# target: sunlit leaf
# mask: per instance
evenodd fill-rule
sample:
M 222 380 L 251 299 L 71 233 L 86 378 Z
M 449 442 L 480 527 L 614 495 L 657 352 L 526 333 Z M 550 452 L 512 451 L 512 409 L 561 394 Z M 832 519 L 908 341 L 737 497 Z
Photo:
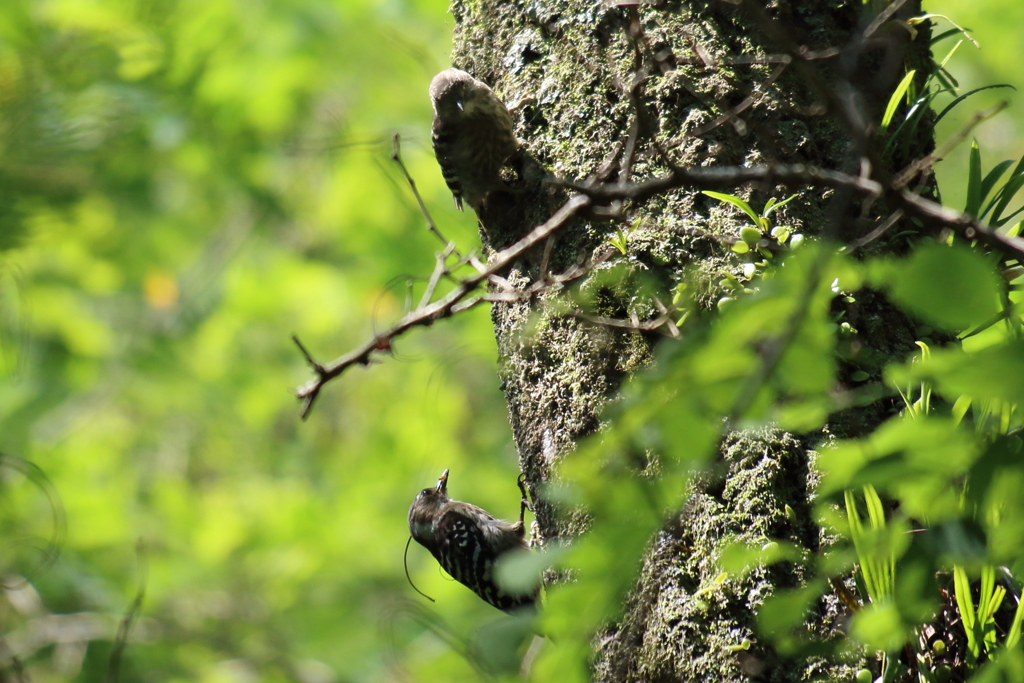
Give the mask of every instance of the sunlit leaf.
M 986 260 L 977 252 L 960 247 L 948 248 L 925 242 L 906 261 L 874 274 L 878 284 L 887 285 L 894 300 L 912 313 L 933 324 L 948 329 L 961 329 L 981 323 L 993 317 L 999 310 L 999 294 L 1001 287 L 998 277 Z

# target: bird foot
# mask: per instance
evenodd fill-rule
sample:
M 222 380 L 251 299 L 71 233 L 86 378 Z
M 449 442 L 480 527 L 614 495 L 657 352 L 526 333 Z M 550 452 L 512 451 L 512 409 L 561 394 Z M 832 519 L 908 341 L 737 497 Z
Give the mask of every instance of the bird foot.
M 517 486 L 519 487 L 521 494 L 521 508 L 519 522 L 524 523 L 525 510 L 529 510 L 534 513 L 534 509 L 529 500 L 528 492 L 525 483 L 525 473 L 521 473 L 517 478 Z

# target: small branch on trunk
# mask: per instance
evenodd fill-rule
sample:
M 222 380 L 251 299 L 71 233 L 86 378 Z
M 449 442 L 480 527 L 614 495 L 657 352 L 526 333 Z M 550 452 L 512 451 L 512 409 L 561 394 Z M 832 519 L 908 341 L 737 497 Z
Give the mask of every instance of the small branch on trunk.
M 578 212 L 591 203 L 588 197 L 581 195 L 574 195 L 544 223 L 536 227 L 519 241 L 494 255 L 487 264 L 477 268 L 477 272 L 458 281 L 455 287 L 439 300 L 417 307 L 384 332 L 376 336 L 357 349 L 325 365 L 316 361 L 296 337 L 292 337 L 312 367 L 317 377 L 296 389 L 296 396 L 303 402 L 302 419 L 307 418 L 317 397 L 324 385 L 354 365 L 367 365 L 371 363 L 376 352 L 389 351 L 393 340 L 413 328 L 433 325 L 436 320 L 448 317 L 475 304 L 465 305 L 464 300 L 474 291 L 509 266 L 531 248 L 546 239 L 567 223 Z

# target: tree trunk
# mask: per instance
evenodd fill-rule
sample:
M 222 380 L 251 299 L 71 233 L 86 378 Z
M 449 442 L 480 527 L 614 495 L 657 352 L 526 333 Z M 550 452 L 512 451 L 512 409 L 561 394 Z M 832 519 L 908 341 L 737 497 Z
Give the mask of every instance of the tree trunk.
M 539 164 L 560 179 L 578 180 L 605 170 L 608 180 L 637 180 L 665 173 L 667 166 L 655 140 L 679 166 L 748 166 L 767 162 L 802 163 L 857 174 L 862 153 L 823 94 L 799 70 L 776 59 L 785 49 L 768 37 L 749 7 L 706 1 L 610 6 L 592 1 L 454 1 L 456 26 L 453 64 L 490 84 L 506 103 L 515 105 L 516 133 Z M 882 403 L 836 415 L 823 434 L 793 435 L 770 429 L 731 432 L 720 446 L 727 473 L 694 486 L 687 507 L 652 539 L 621 619 L 595 637 L 594 677 L 601 681 L 850 679 L 858 658 L 782 656 L 757 638 L 754 611 L 777 588 L 801 585 L 801 568 L 757 570 L 712 599 L 700 600 L 693 593 L 715 579 L 720 541 L 727 537 L 785 539 L 814 551 L 830 541 L 812 520 L 814 445 L 826 437 L 862 435 L 886 417 L 892 405 Z M 601 427 L 601 411 L 629 376 L 652 364 L 659 334 L 596 325 L 565 314 L 554 295 L 541 300 L 494 305 L 493 316 L 512 428 L 529 488 L 537 494 L 559 460 Z M 610 280 L 599 266 L 580 285 L 601 316 L 644 321 L 658 316 L 657 302 L 639 290 L 670 293 L 678 282 L 689 282 L 703 309 L 712 309 L 724 292 L 718 281 L 739 268 L 729 245 L 743 225 L 734 209 L 694 191 L 676 190 L 653 198 L 629 213 L 628 251 Z M 887 21 L 851 63 L 829 49 L 845 47 L 865 26 L 862 1 L 778 0 L 765 11 L 798 44 L 821 56 L 812 63 L 828 84 L 853 83 L 861 111 L 876 122 L 905 70 L 929 63 L 929 35 Z M 589 217 L 560 231 L 547 256 L 538 249 L 505 276 L 519 286 L 605 251 L 619 224 Z M 878 298 L 866 292 L 850 312 L 864 348 L 877 354 L 877 365 L 914 350 L 913 326 Z M 809 190 L 784 208 L 784 223 L 813 238 L 841 219 L 840 239 L 857 234 L 850 207 L 831 191 Z M 546 219 L 563 197 L 552 194 L 543 200 L 486 207 L 482 215 L 485 246 L 499 249 Z M 542 539 L 571 538 L 585 531 L 584 520 L 540 501 L 535 512 Z M 821 641 L 841 638 L 845 611 L 837 596 L 825 595 L 807 626 Z M 756 210 L 768 199 L 788 196 L 783 187 L 735 188 Z M 919 13 L 919 2 L 909 0 L 895 14 L 904 19 Z M 636 157 L 629 158 L 629 141 L 637 140 Z M 731 647 L 745 639 L 752 644 L 745 650 Z M 617 157 L 611 154 L 621 142 L 627 149 Z M 890 159 L 890 166 L 898 169 L 906 159 Z M 638 70 L 646 74 L 634 89 Z

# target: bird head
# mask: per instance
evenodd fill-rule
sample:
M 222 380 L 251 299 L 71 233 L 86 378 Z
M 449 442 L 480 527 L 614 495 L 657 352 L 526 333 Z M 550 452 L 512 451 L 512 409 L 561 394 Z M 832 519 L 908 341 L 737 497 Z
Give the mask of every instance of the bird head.
M 433 539 L 432 525 L 439 512 L 450 500 L 447 494 L 447 483 L 449 470 L 445 469 L 434 487 L 424 489 L 417 494 L 409 510 L 408 521 L 410 532 L 416 541 L 428 547 Z
M 492 106 L 488 97 L 491 93 L 489 88 L 466 72 L 452 67 L 436 75 L 429 86 L 435 112 L 441 120 L 447 122 L 456 121 L 465 116 L 474 116 L 480 110 L 486 111 L 488 106 Z

